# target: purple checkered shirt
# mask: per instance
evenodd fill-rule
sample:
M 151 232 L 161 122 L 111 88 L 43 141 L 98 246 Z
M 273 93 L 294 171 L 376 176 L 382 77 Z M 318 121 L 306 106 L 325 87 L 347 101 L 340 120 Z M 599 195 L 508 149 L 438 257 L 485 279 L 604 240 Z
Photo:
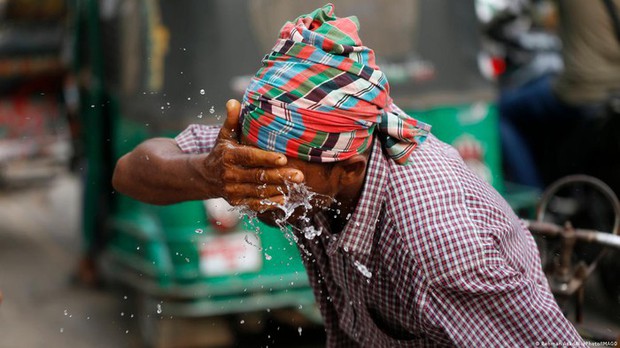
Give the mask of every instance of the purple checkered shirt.
M 314 217 L 314 225 L 323 232 L 313 239 L 298 238 L 310 255 L 301 252 L 325 324 L 328 347 L 433 347 L 437 346 L 488 347 L 586 346 L 580 336 L 558 308 L 542 270 L 537 247 L 530 233 L 501 196 L 466 167 L 456 150 L 432 136 L 413 153 L 413 165 L 401 166 L 385 158 L 379 146 L 374 146 L 367 170 L 366 179 L 358 205 L 341 233 L 331 233 L 328 219 L 322 213 Z M 192 125 L 175 139 L 184 153 L 208 152 L 212 148 L 218 128 Z

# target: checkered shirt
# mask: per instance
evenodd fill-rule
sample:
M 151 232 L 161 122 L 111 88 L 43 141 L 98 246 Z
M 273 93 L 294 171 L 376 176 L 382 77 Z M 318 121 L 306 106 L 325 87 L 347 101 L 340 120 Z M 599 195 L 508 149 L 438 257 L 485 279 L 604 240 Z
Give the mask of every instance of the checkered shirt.
M 311 256 L 301 253 L 325 323 L 328 347 L 487 347 L 586 346 L 579 335 L 557 306 L 542 270 L 537 247 L 530 233 L 501 196 L 491 187 L 469 170 L 453 148 L 430 135 L 425 143 L 413 152 L 413 165 L 401 167 L 385 157 L 379 146 L 374 146 L 359 203 L 341 233 L 331 233 L 327 217 L 322 214 L 315 216 L 314 224 L 324 232 L 311 240 L 300 236 L 299 240 Z M 175 139 L 184 152 L 208 152 L 213 145 L 218 128 L 192 125 Z

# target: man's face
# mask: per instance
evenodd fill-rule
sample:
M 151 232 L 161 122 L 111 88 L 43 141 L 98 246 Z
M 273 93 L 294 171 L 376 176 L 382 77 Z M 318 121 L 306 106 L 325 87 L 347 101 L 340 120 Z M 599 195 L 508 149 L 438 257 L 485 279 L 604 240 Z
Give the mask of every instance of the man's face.
M 335 201 L 335 197 L 338 191 L 338 177 L 332 169 L 335 164 L 311 163 L 295 158 L 287 156 L 287 167 L 297 169 L 303 173 L 305 180 L 301 187 L 299 184 L 283 188 L 286 198 L 287 203 L 283 208 L 288 209 L 292 206 L 296 206 L 292 213 L 286 221 L 288 224 L 294 224 L 302 218 L 311 217 L 320 211 L 330 207 Z M 276 221 L 282 219 L 285 215 L 284 209 L 275 209 L 264 212 L 257 212 L 257 217 L 263 222 L 273 226 L 277 226 Z M 250 146 L 254 146 L 247 142 L 242 136 L 241 143 Z

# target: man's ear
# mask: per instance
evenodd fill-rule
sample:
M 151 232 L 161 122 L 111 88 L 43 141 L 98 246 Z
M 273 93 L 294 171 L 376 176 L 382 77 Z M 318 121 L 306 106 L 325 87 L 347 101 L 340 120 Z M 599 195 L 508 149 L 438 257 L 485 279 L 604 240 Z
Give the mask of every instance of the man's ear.
M 365 176 L 368 158 L 361 154 L 357 154 L 337 164 L 340 169 L 339 183 L 346 186 L 358 183 L 363 180 Z

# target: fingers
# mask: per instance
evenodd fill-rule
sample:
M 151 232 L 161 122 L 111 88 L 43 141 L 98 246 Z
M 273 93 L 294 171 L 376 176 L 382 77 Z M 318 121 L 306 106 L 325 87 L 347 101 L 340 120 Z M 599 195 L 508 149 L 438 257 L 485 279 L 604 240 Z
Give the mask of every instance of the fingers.
M 279 196 L 287 193 L 288 191 L 287 187 L 276 185 L 260 185 L 241 183 L 237 183 L 235 184 L 229 184 L 224 188 L 224 192 L 227 197 L 238 197 L 241 199 L 255 199 L 259 198 L 264 199 L 268 199 L 272 197 Z
M 231 181 L 242 183 L 265 184 L 274 185 L 283 185 L 287 182 L 300 183 L 304 182 L 304 176 L 302 172 L 296 169 L 288 168 L 277 169 L 259 168 L 248 168 L 246 169 L 239 169 L 230 177 Z
M 232 206 L 246 206 L 253 211 L 261 213 L 269 211 L 275 211 L 281 209 L 280 207 L 284 204 L 284 196 L 277 196 L 267 199 L 255 199 L 247 198 L 228 201 Z
M 284 166 L 287 162 L 286 156 L 275 152 L 266 151 L 248 146 L 238 145 L 240 133 L 239 121 L 241 106 L 238 100 L 232 99 L 226 103 L 227 117 L 218 135 L 218 140 L 226 140 L 231 141 L 227 144 L 234 147 L 236 151 L 231 151 L 233 160 L 237 164 L 249 167 L 267 167 Z
M 287 158 L 282 154 L 274 152 L 262 150 L 260 149 L 248 146 L 239 146 L 235 151 L 231 153 L 230 159 L 236 164 L 246 167 L 277 167 L 285 165 L 287 162 Z
M 241 107 L 240 102 L 234 99 L 230 99 L 226 104 L 227 116 L 218 136 L 218 138 L 222 139 L 233 140 L 238 140 L 239 134 L 239 119 Z

